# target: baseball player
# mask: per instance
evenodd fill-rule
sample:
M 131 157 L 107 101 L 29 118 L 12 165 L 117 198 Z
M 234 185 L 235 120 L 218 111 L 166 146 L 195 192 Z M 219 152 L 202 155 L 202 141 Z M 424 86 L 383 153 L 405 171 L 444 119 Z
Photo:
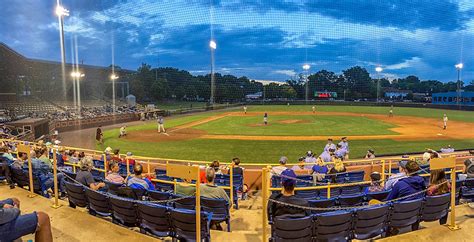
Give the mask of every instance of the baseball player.
M 446 114 L 444 114 L 443 119 L 443 125 L 444 123 L 443 129 L 446 130 L 447 128 L 447 126 L 448 118 Z
M 164 118 L 161 116 L 159 116 L 157 120 L 158 124 L 158 133 L 162 133 L 161 132 L 162 129 L 163 133 L 166 133 L 166 131 L 164 127 Z
M 266 112 L 264 115 L 263 122 L 264 120 L 264 125 L 267 125 L 268 123 L 268 115 Z
M 389 117 L 393 117 L 393 105 L 391 105 L 389 112 Z
M 244 110 L 244 114 L 247 114 L 247 106 L 245 104 L 243 108 Z
M 313 114 L 315 113 L 316 109 L 316 107 L 314 106 L 312 106 L 312 110 Z
M 119 138 L 120 138 L 127 135 L 126 130 L 126 126 L 122 126 L 120 129 L 120 131 Z

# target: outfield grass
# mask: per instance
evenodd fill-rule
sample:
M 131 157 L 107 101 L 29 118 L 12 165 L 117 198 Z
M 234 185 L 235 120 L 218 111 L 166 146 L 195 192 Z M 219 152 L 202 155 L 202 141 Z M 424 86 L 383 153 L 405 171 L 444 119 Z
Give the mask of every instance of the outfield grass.
M 259 116 L 231 117 L 233 116 L 226 117 L 210 122 L 193 127 L 193 128 L 203 130 L 210 134 L 235 135 L 277 136 L 282 135 L 308 136 L 315 135 L 335 135 L 339 136 L 350 135 L 385 135 L 398 134 L 388 129 L 395 127 L 395 125 L 364 117 L 336 116 L 327 116 L 305 115 L 300 116 L 282 115 L 269 115 L 269 126 L 263 126 L 263 118 Z M 303 123 L 281 123 L 290 120 L 299 120 Z
M 320 153 L 325 143 L 324 141 L 258 141 L 236 140 L 216 140 L 198 139 L 183 141 L 174 141 L 154 143 L 146 142 L 131 142 L 127 140 L 117 138 L 118 129 L 104 131 L 105 144 L 97 147 L 102 150 L 107 146 L 114 148 L 120 148 L 123 153 L 131 151 L 138 155 L 166 158 L 197 160 L 209 160 L 218 159 L 222 161 L 227 161 L 235 156 L 241 157 L 244 162 L 258 163 L 263 162 L 276 162 L 280 156 L 284 155 L 289 157 L 291 161 L 295 161 L 308 150 L 312 150 L 316 153 Z M 256 123 L 262 123 L 262 117 L 247 117 L 232 119 L 225 118 L 204 124 L 194 128 L 205 129 L 208 133 L 229 134 L 268 135 L 286 135 L 290 132 L 294 135 L 307 135 L 309 131 L 316 135 L 329 135 L 338 136 L 360 134 L 384 134 L 391 125 L 373 120 L 366 122 L 363 117 L 347 117 L 349 120 L 343 120 L 338 116 L 321 116 L 317 117 L 319 124 L 311 123 L 310 128 L 305 126 L 310 124 L 300 124 L 272 125 L 275 120 L 296 119 L 305 119 L 313 117 L 309 116 L 292 116 L 270 117 L 271 126 L 265 127 L 250 127 L 245 125 Z M 389 139 L 383 140 L 368 140 L 350 141 L 351 153 L 351 158 L 359 158 L 364 156 L 367 149 L 371 148 L 375 150 L 377 154 L 389 154 L 409 152 L 422 152 L 426 148 L 438 149 L 449 144 L 457 149 L 474 148 L 474 139 L 460 140 L 412 141 L 396 141 Z M 474 112 L 443 110 L 420 108 L 394 108 L 395 115 L 437 118 L 441 120 L 442 114 L 447 113 L 449 119 L 467 122 L 474 122 Z M 328 111 L 379 114 L 388 114 L 389 107 L 337 106 L 317 106 L 317 111 Z M 169 128 L 200 120 L 229 110 L 215 112 L 208 112 L 191 115 L 170 117 L 165 119 L 165 126 Z M 311 111 L 311 105 L 293 106 L 249 106 L 248 111 Z M 141 125 L 128 127 L 128 131 L 141 130 L 156 130 L 156 122 Z M 337 132 L 342 126 L 347 132 Z
M 176 102 L 159 102 L 155 104 L 156 107 L 160 109 L 169 110 L 183 109 L 198 108 L 206 107 L 206 102 L 182 102 L 178 101 Z

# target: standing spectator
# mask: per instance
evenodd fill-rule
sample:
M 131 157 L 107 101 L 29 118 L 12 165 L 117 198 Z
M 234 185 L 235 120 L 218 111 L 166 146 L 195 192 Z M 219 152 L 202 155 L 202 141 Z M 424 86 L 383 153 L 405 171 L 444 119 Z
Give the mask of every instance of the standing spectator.
M 333 139 L 332 138 L 328 138 L 327 143 L 324 148 L 324 151 L 330 151 L 328 150 L 333 149 L 334 151 L 336 150 L 336 146 L 333 142 Z
M 129 177 L 127 181 L 127 185 L 132 188 L 136 189 L 149 190 L 155 190 L 155 188 L 152 182 L 147 178 L 143 177 L 142 172 L 143 174 L 143 168 L 141 164 L 136 164 L 134 167 L 134 176 Z
M 223 174 L 220 168 L 220 164 L 218 160 L 213 160 L 210 166 L 210 167 L 214 169 L 216 175 L 217 174 L 221 175 Z
M 441 153 L 451 153 L 455 151 L 454 148 L 451 147 L 451 145 L 447 145 L 449 146 L 440 149 Z
M 110 182 L 119 184 L 123 184 L 125 180 L 119 173 L 119 164 L 116 162 L 115 161 L 111 161 L 109 164 L 109 171 L 105 179 Z
M 286 164 L 288 160 L 288 158 L 284 156 L 282 156 L 279 160 L 279 164 L 281 165 L 273 167 L 271 171 L 276 174 L 280 175 L 283 171 L 287 169 Z
M 96 140 L 99 144 L 103 144 L 103 133 L 101 127 L 102 126 L 99 126 L 96 131 Z
M 314 157 L 314 153 L 312 151 L 308 151 L 304 160 L 306 164 L 307 163 L 311 163 L 307 165 L 305 165 L 305 169 L 309 169 L 308 170 L 312 168 L 312 167 L 316 162 L 316 158 Z
M 406 171 L 408 176 L 399 180 L 393 187 L 386 200 L 389 201 L 398 198 L 404 198 L 400 201 L 414 200 L 415 199 L 421 198 L 425 195 L 422 193 L 408 197 L 407 196 L 423 191 L 426 187 L 423 178 L 416 173 L 421 169 L 416 161 L 411 160 L 406 163 Z
M 35 212 L 28 214 L 21 215 L 20 206 L 20 201 L 16 198 L 12 198 L 0 201 L 0 229 L 1 241 L 13 241 L 29 234 L 35 234 L 35 241 L 40 242 L 49 242 L 53 241 L 50 219 L 47 213 L 41 212 Z
M 373 149 L 369 149 L 367 152 L 367 153 L 364 158 L 367 159 L 374 159 L 375 157 L 375 151 Z
M 75 180 L 81 184 L 90 188 L 93 190 L 98 190 L 104 187 L 105 187 L 105 183 L 101 182 L 97 182 L 95 181 L 91 172 L 93 165 L 92 157 L 88 156 L 82 159 L 79 163 L 79 168 L 80 168 L 79 172 L 77 172 Z
M 341 149 L 345 150 L 345 156 L 343 157 L 345 161 L 346 160 L 349 159 L 349 152 L 350 152 L 349 148 L 349 144 L 347 138 L 348 137 L 342 137 L 340 142 L 339 143 L 340 147 L 341 145 Z
M 308 206 L 308 202 L 304 199 L 299 198 L 294 195 L 294 189 L 296 185 L 296 173 L 289 168 L 281 173 L 282 177 L 281 182 L 283 189 L 281 193 L 277 194 L 271 194 L 270 199 L 282 202 L 283 203 L 292 204 L 300 206 Z M 284 215 L 295 215 L 306 216 L 310 215 L 308 210 L 306 210 L 269 201 L 268 204 L 268 212 L 269 216 L 274 217 Z
M 240 162 L 241 162 L 239 158 L 237 157 L 236 157 L 232 159 L 233 167 L 233 171 L 232 169 L 233 175 L 239 175 L 243 177 L 244 173 L 244 168 L 240 166 Z M 230 170 L 229 173 L 227 174 L 230 174 Z
M 450 192 L 450 186 L 446 178 L 445 171 L 442 169 L 438 169 L 434 170 L 430 170 L 430 184 L 427 191 L 427 195 L 429 196 L 433 196 L 445 194 Z
M 406 171 L 406 166 L 408 162 L 408 160 L 401 160 L 399 163 L 399 172 L 395 174 L 392 174 L 385 182 L 385 190 L 389 190 L 392 189 L 395 184 L 401 179 L 407 176 L 408 173 Z

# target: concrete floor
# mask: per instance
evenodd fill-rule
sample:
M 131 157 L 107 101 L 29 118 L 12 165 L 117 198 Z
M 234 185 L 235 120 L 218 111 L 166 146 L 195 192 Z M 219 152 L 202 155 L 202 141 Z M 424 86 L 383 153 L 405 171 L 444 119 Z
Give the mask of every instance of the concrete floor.
M 86 209 L 79 208 L 75 209 L 69 207 L 66 201 L 59 201 L 63 206 L 57 209 L 51 207 L 52 201 L 40 196 L 29 198 L 26 196 L 29 194 L 26 190 L 18 188 L 10 190 L 8 186 L 4 184 L 0 184 L 0 199 L 4 199 L 10 197 L 18 197 L 21 201 L 21 207 L 22 213 L 29 213 L 33 211 L 44 211 L 50 215 L 52 223 L 54 240 L 62 242 L 91 241 L 132 241 L 136 242 L 145 241 L 161 241 L 159 240 L 139 233 L 137 229 L 130 229 L 113 224 L 110 220 L 96 217 L 89 215 Z M 401 235 L 384 239 L 379 241 L 405 241 L 409 242 L 418 241 L 474 241 L 474 210 L 465 205 L 457 206 L 457 213 L 456 220 L 462 230 L 454 231 L 450 231 L 447 227 L 439 225 L 438 222 L 422 223 L 422 229 L 415 232 L 406 233 Z M 232 233 L 217 231 L 211 231 L 211 237 L 213 241 L 229 241 L 233 242 L 252 241 L 261 241 L 262 224 L 261 221 L 261 210 L 262 202 L 260 197 L 242 202 L 239 210 L 235 210 L 231 212 L 232 219 L 231 224 Z M 23 236 L 23 241 L 30 239 L 34 239 L 34 235 Z

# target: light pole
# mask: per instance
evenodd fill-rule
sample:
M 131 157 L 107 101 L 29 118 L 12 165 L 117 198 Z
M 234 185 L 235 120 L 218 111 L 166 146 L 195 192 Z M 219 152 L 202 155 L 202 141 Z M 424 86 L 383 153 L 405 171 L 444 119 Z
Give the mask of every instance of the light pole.
M 75 100 L 77 100 L 77 103 L 75 104 L 78 110 L 79 116 L 80 118 L 81 114 L 81 102 L 80 85 L 80 78 L 82 78 L 86 75 L 83 73 L 81 73 L 78 71 L 70 73 L 72 78 L 73 76 L 73 81 L 75 84 L 74 86 L 76 87 L 77 91 L 75 92 L 77 96 L 77 99 L 75 95 Z
M 115 114 L 116 106 L 116 102 L 115 98 L 116 100 L 115 87 L 115 81 L 120 77 L 118 76 L 117 75 L 113 73 L 110 77 L 110 78 L 112 82 L 112 97 L 113 113 Z
M 61 59 L 63 90 L 63 96 L 65 100 L 66 98 L 66 81 L 65 60 L 65 54 L 64 33 L 64 16 L 69 16 L 69 10 L 66 9 L 59 4 L 59 0 L 58 0 L 55 12 L 58 17 L 59 25 L 60 42 L 61 54 Z
M 377 86 L 377 102 L 379 102 L 380 88 L 380 72 L 384 71 L 383 70 L 382 67 L 379 66 L 375 68 L 375 69 L 377 73 L 377 79 L 378 77 Z
M 463 68 L 463 63 L 459 63 L 455 65 L 455 67 L 457 70 L 457 97 L 456 102 L 458 106 L 459 109 L 460 101 L 460 94 L 461 84 L 460 77 L 460 73 Z
M 213 105 L 214 105 L 215 99 L 215 86 L 214 67 L 214 53 L 217 47 L 216 41 L 212 40 L 209 42 L 210 52 L 211 50 L 211 91 L 210 104 Z
M 305 82 L 306 80 L 305 87 L 305 100 L 306 104 L 308 104 L 309 92 L 309 79 L 308 70 L 310 69 L 310 65 L 309 64 L 305 64 L 301 67 L 305 70 Z

